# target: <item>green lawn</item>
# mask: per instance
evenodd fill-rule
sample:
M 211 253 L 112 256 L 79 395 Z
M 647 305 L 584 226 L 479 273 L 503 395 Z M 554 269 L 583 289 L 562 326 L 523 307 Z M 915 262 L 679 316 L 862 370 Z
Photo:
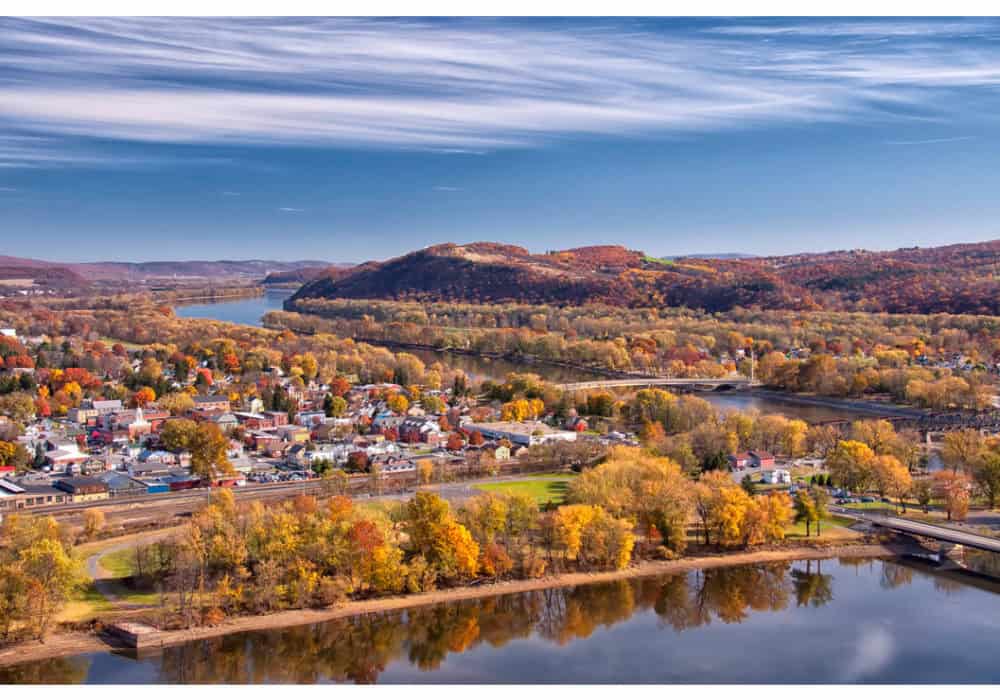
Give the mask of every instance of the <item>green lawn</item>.
M 847 527 L 855 521 L 846 517 L 833 515 L 821 521 L 821 539 L 845 539 L 855 537 L 859 534 Z M 806 526 L 804 522 L 797 522 L 786 530 L 786 538 L 806 539 Z M 809 539 L 817 539 L 814 522 L 810 527 L 811 535 Z
M 135 558 L 133 548 L 130 547 L 125 549 L 110 552 L 99 559 L 99 565 L 110 574 L 110 577 L 117 578 L 124 578 L 129 577 L 135 574 Z
M 530 496 L 540 505 L 544 505 L 550 501 L 557 505 L 564 502 L 569 483 L 576 475 L 560 473 L 556 474 L 540 475 L 538 478 L 477 485 L 476 488 L 480 490 L 508 494 L 518 494 Z

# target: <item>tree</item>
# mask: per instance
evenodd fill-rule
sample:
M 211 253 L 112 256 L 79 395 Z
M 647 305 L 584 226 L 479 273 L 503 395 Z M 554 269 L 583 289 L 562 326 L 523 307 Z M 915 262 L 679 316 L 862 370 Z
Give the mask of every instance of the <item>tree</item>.
M 84 513 L 84 532 L 88 539 L 92 539 L 105 528 L 106 518 L 103 510 L 96 508 L 89 508 Z
M 472 576 L 476 573 L 479 555 L 479 547 L 467 529 L 454 519 L 447 501 L 432 493 L 419 491 L 404 507 L 404 521 L 403 528 L 409 538 L 409 546 L 412 552 L 421 556 L 438 575 L 448 578 Z
M 933 497 L 934 492 L 932 479 L 927 478 L 915 479 L 912 486 L 913 496 L 920 505 L 926 514 L 929 510 L 929 506 Z
M 972 477 L 978 489 L 986 499 L 989 509 L 994 509 L 1000 494 L 1000 451 L 992 450 L 980 453 L 972 463 Z
M 7 516 L 0 530 L 0 539 L 6 546 L 0 549 L 0 614 L 0 633 L 8 637 L 20 623 L 36 639 L 43 640 L 57 614 L 84 578 L 80 564 L 72 555 L 66 534 L 52 518 L 32 518 L 14 514 Z
M 193 473 L 208 481 L 214 480 L 220 475 L 233 473 L 233 468 L 227 456 L 228 448 L 228 440 L 216 423 L 199 423 L 188 447 L 191 454 L 191 467 Z
M 167 411 L 173 416 L 179 416 L 194 408 L 195 404 L 192 396 L 185 392 L 173 392 L 161 396 L 157 402 L 160 409 Z
M 329 417 L 340 417 L 347 411 L 347 403 L 345 399 L 338 395 L 331 394 L 327 394 L 324 400 L 324 412 Z
M 873 478 L 879 495 L 883 497 L 887 495 L 896 500 L 900 508 L 905 512 L 905 498 L 909 493 L 912 486 L 912 479 L 908 468 L 904 465 L 894 456 L 888 454 L 876 456 L 872 462 Z
M 145 407 L 156 399 L 156 395 L 154 390 L 147 386 L 143 386 L 135 392 L 132 398 L 132 404 L 137 407 Z
M 461 450 L 464 445 L 464 441 L 461 435 L 457 432 L 453 432 L 448 437 L 446 444 L 446 448 L 451 451 L 456 451 Z
M 969 483 L 966 477 L 961 473 L 940 471 L 933 474 L 934 491 L 937 497 L 943 500 L 948 520 L 964 520 L 968 512 L 969 500 Z
M 852 440 L 840 441 L 828 457 L 826 464 L 831 476 L 838 485 L 851 491 L 864 491 L 872 481 L 872 465 L 875 455 L 871 448 L 864 443 Z
M 952 431 L 945 434 L 941 451 L 941 457 L 944 464 L 954 472 L 962 470 L 969 471 L 976 457 L 983 448 L 983 438 L 977 430 L 971 429 L 961 429 L 963 430 Z
M 165 422 L 160 433 L 160 439 L 166 449 L 174 453 L 178 453 L 190 450 L 194 437 L 198 430 L 198 425 L 195 421 L 188 419 L 172 419 Z
M 756 495 L 757 488 L 753 479 L 750 474 L 745 474 L 741 481 L 740 485 L 748 495 L 752 496 Z
M 812 523 L 819 523 L 819 516 L 815 501 L 811 493 L 803 489 L 797 493 L 794 504 L 795 508 L 795 522 L 805 522 L 806 526 L 806 537 L 810 536 Z

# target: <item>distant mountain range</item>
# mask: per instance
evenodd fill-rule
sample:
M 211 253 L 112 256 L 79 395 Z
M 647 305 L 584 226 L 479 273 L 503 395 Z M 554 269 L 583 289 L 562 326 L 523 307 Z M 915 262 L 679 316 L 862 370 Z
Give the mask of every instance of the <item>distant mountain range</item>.
M 261 281 L 273 274 L 303 275 L 302 270 L 311 270 L 315 274 L 345 267 L 346 265 L 315 260 L 281 261 L 252 259 L 248 260 L 115 262 L 62 263 L 0 255 L 0 280 L 32 279 L 39 285 L 61 288 L 85 286 L 97 282 L 140 282 L 152 280 L 182 279 L 243 280 Z M 312 276 L 304 275 L 297 281 L 306 282 Z
M 292 297 L 291 306 L 298 299 L 341 297 L 469 302 L 519 302 L 558 305 L 597 303 L 626 306 L 683 306 L 721 312 L 738 306 L 800 310 L 848 310 L 926 313 L 946 312 L 1000 315 L 1000 240 L 981 243 L 884 251 L 851 250 L 769 257 L 720 256 L 706 257 L 658 258 L 619 246 L 596 246 L 534 254 L 521 247 L 490 242 L 436 245 L 382 262 L 369 262 L 309 281 Z

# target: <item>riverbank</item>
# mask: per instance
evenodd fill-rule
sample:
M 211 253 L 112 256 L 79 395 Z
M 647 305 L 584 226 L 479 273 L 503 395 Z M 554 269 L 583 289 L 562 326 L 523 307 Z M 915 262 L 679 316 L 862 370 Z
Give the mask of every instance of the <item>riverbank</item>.
M 508 581 L 477 586 L 465 586 L 417 594 L 351 601 L 334 608 L 314 610 L 292 610 L 262 615 L 231 618 L 216 626 L 164 632 L 157 635 L 159 646 L 167 647 L 198 640 L 219 637 L 235 633 L 257 631 L 318 623 L 360 615 L 538 590 L 571 587 L 634 578 L 686 573 L 693 570 L 806 559 L 815 560 L 841 557 L 866 558 L 898 556 L 923 550 L 914 545 L 898 544 L 851 544 L 819 546 L 795 546 L 759 551 L 697 556 L 669 561 L 646 561 L 625 570 L 589 573 L 573 572 L 533 579 Z M 52 635 L 44 642 L 25 642 L 0 650 L 0 667 L 73 655 L 113 650 L 119 647 L 93 633 L 70 632 Z

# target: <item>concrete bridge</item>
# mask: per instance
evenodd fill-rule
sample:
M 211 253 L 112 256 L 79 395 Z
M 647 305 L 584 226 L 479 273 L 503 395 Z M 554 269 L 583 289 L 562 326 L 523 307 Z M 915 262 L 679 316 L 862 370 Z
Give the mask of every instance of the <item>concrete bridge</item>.
M 945 545 L 967 547 L 1000 554 L 1000 538 L 981 535 L 956 528 L 931 524 L 899 517 L 866 513 L 850 510 L 852 511 L 840 511 L 862 520 L 867 521 L 879 527 L 901 533 L 933 539 Z M 943 551 L 951 547 L 942 547 Z
M 740 388 L 747 388 L 759 386 L 759 382 L 753 382 L 745 377 L 709 378 L 674 378 L 636 377 L 634 378 L 598 380 L 562 384 L 558 386 L 565 391 L 569 391 L 624 387 L 642 387 L 646 388 L 655 386 L 703 388 L 711 390 L 723 387 Z

